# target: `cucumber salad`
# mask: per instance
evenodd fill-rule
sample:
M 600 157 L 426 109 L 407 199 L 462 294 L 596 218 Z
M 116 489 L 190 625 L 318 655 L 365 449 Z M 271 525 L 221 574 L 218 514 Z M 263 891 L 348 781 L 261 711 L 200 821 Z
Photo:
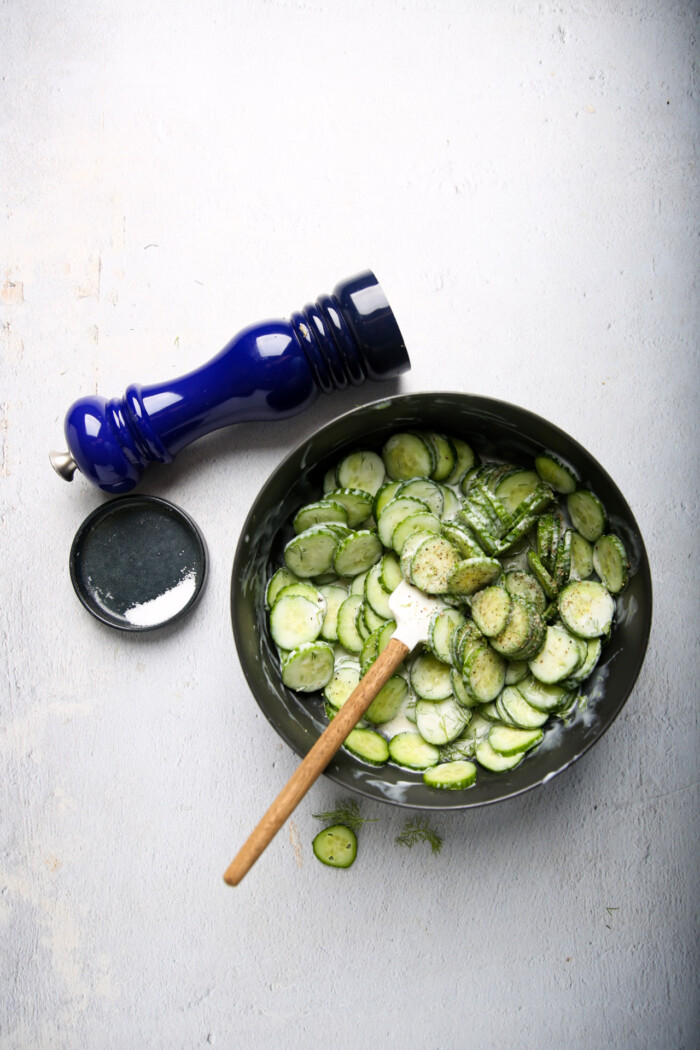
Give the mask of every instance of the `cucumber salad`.
M 282 565 L 272 567 L 265 595 L 271 637 L 279 653 L 282 682 L 297 693 L 322 695 L 326 716 L 332 719 L 392 637 L 395 627 L 387 600 L 402 579 L 443 601 L 431 622 L 427 644 L 418 647 L 386 683 L 342 746 L 360 760 L 378 767 L 387 762 L 421 773 L 425 783 L 439 789 L 466 789 L 474 783 L 480 767 L 497 774 L 514 768 L 537 748 L 553 720 L 568 720 L 585 701 L 585 685 L 613 628 L 616 595 L 626 586 L 629 570 L 628 555 L 620 538 L 609 531 L 603 502 L 580 483 L 572 468 L 551 452 L 541 453 L 528 466 L 479 459 L 467 441 L 424 430 L 393 433 L 380 449 L 361 449 L 346 455 L 327 472 L 317 499 L 300 507 L 292 520 L 294 534 L 284 547 Z

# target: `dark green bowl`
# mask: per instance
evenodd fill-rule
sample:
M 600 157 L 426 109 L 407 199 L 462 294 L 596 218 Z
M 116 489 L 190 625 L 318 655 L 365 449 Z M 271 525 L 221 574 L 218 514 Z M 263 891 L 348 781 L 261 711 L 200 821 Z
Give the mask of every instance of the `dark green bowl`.
M 643 662 L 651 626 L 652 592 L 649 565 L 642 538 L 628 504 L 606 471 L 584 448 L 557 427 L 529 411 L 501 401 L 464 394 L 439 392 L 401 395 L 372 403 L 349 412 L 322 428 L 291 452 L 265 483 L 246 520 L 234 560 L 231 596 L 233 630 L 241 665 L 258 705 L 278 733 L 300 757 L 305 754 L 327 724 L 319 697 L 297 695 L 282 685 L 275 647 L 270 638 L 264 604 L 265 587 L 273 565 L 280 564 L 283 545 L 292 534 L 290 522 L 295 510 L 320 494 L 324 473 L 348 450 L 380 446 L 396 430 L 424 428 L 464 437 L 477 451 L 528 465 L 541 450 L 558 452 L 578 471 L 582 484 L 595 492 L 605 505 L 611 529 L 622 538 L 631 558 L 633 571 L 628 585 L 617 601 L 617 619 L 613 635 L 594 674 L 587 680 L 588 708 L 565 726 L 557 722 L 538 749 L 511 772 L 495 775 L 480 768 L 475 786 L 465 791 L 443 791 L 426 786 L 421 775 L 389 765 L 379 768 L 369 767 L 341 750 L 324 774 L 343 787 L 375 799 L 409 807 L 439 810 L 469 808 L 503 800 L 542 784 L 571 765 L 595 743 L 615 719 L 631 693 Z

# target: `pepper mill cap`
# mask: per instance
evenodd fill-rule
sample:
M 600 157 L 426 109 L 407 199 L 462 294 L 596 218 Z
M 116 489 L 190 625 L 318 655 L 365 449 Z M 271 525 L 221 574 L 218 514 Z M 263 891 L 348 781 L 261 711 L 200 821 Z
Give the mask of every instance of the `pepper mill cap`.
M 372 271 L 366 270 L 337 284 L 332 294 L 337 301 L 350 328 L 366 374 L 369 379 L 381 381 L 393 378 L 409 370 L 411 366 L 409 356 L 400 330 L 383 289 Z

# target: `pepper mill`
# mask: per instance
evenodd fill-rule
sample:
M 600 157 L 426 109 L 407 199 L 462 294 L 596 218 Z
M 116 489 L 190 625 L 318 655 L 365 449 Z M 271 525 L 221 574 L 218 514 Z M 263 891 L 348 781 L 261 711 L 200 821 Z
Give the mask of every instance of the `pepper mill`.
M 246 421 L 282 419 L 303 411 L 313 403 L 321 392 L 328 393 L 371 380 L 390 379 L 410 369 L 410 361 L 398 326 L 382 289 L 373 273 L 368 270 L 339 283 L 330 295 L 323 295 L 286 320 L 269 320 L 243 328 L 210 362 L 184 376 L 149 386 L 129 385 L 122 399 L 88 395 L 73 403 L 65 418 L 65 435 L 70 451 L 50 453 L 51 465 L 68 482 L 77 470 L 106 493 L 124 493 L 136 486 L 149 462 L 169 463 L 182 448 L 215 429 Z

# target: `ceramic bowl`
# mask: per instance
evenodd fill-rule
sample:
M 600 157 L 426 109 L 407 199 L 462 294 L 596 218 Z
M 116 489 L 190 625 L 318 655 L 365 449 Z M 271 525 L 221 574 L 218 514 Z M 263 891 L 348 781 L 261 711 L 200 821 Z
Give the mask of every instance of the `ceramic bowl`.
M 652 593 L 649 565 L 640 531 L 624 497 L 604 468 L 576 441 L 548 421 L 524 409 L 505 402 L 467 394 L 439 392 L 401 395 L 370 403 L 345 414 L 315 432 L 286 457 L 264 484 L 243 527 L 233 566 L 231 596 L 232 624 L 240 662 L 254 698 L 278 734 L 298 755 L 303 756 L 327 724 L 319 696 L 295 694 L 282 684 L 277 654 L 268 629 L 264 598 L 266 583 L 274 567 L 282 563 L 281 551 L 293 533 L 290 523 L 296 509 L 320 495 L 324 473 L 348 451 L 381 446 L 393 431 L 422 428 L 462 437 L 480 454 L 531 466 L 533 457 L 545 449 L 559 454 L 576 469 L 583 485 L 596 493 L 607 509 L 610 529 L 622 538 L 632 562 L 630 581 L 618 598 L 613 635 L 585 689 L 590 698 L 586 709 L 565 725 L 556 721 L 541 745 L 512 771 L 496 775 L 479 768 L 476 785 L 464 791 L 442 791 L 425 785 L 421 775 L 390 765 L 369 767 L 341 749 L 324 774 L 340 786 L 374 799 L 418 809 L 443 810 L 476 807 L 509 798 L 547 782 L 565 770 L 597 742 L 618 715 L 634 687 L 644 659 L 651 625 Z

